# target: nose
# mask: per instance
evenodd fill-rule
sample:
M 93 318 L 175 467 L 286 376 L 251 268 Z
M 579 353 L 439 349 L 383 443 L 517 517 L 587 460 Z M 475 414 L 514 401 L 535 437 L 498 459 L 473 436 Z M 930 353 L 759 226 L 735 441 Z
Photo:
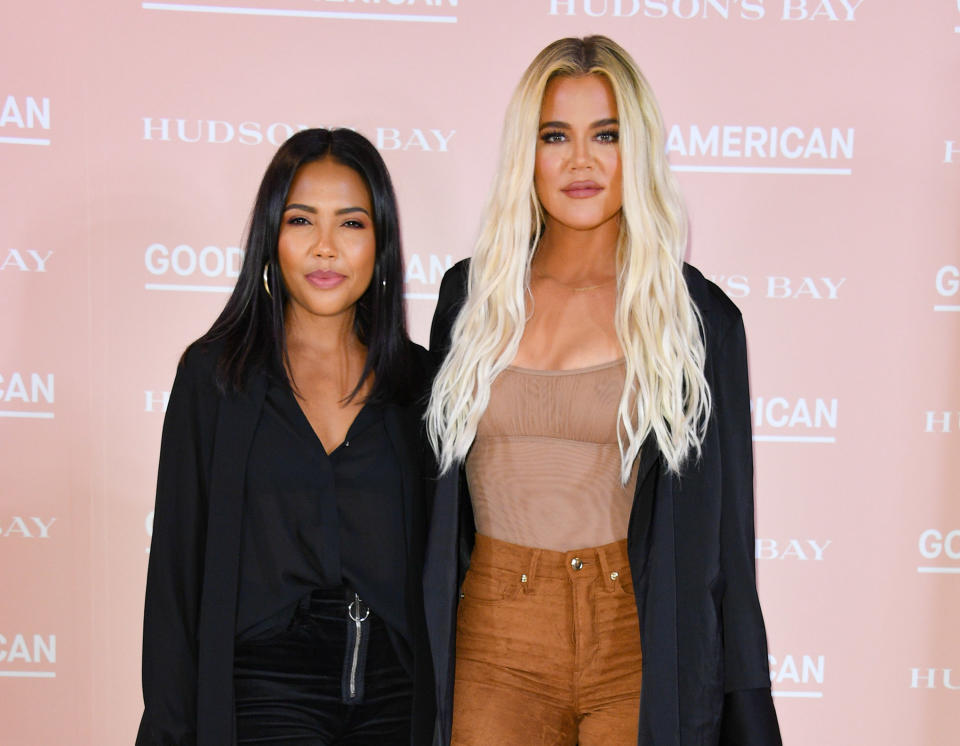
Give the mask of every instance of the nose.
M 323 258 L 331 258 L 336 256 L 336 248 L 330 231 L 322 229 L 318 231 L 316 241 L 313 247 L 313 253 L 316 257 Z
M 588 168 L 592 166 L 592 159 L 588 140 L 578 138 L 573 141 L 573 150 L 571 158 L 571 166 L 574 168 Z

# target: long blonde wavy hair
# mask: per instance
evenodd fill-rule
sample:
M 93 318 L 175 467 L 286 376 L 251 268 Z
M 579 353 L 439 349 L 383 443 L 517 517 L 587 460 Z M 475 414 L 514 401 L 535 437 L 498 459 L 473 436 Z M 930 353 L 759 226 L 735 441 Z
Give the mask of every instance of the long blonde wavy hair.
M 553 77 L 598 74 L 609 80 L 617 101 L 623 201 L 616 253 L 618 292 L 614 326 L 625 356 L 626 376 L 618 411 L 618 439 L 621 456 L 621 479 L 625 484 L 644 440 L 651 431 L 670 470 L 678 473 L 691 452 L 699 456 L 712 400 L 703 370 L 705 357 L 699 314 L 690 297 L 681 270 L 687 239 L 687 223 L 684 205 L 666 159 L 664 128 L 658 105 L 642 73 L 626 51 L 605 36 L 559 39 L 540 52 L 525 72 L 507 108 L 499 164 L 470 264 L 467 298 L 453 326 L 450 349 L 434 381 L 426 416 L 428 437 L 443 471 L 466 458 L 489 400 L 492 381 L 514 360 L 526 324 L 531 261 L 544 228 L 544 213 L 534 187 L 535 154 L 542 101 L 547 84 Z

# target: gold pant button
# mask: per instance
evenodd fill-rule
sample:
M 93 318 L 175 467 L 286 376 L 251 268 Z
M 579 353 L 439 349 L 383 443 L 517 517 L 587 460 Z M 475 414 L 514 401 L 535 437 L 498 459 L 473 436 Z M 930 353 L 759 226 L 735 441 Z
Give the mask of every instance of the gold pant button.
M 616 571 L 614 571 L 610 573 L 610 578 L 611 580 L 615 580 L 619 577 L 619 573 Z
M 583 565 L 582 560 L 578 557 L 572 558 L 570 563 L 573 569 L 578 571 L 582 569 Z
M 528 580 L 528 576 L 524 573 L 525 574 L 521 574 L 521 581 L 522 583 L 526 583 Z

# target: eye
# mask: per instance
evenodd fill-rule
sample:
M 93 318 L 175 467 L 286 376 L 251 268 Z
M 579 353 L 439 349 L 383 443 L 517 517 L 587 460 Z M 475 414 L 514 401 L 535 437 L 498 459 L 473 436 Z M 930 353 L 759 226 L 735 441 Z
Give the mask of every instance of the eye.
M 614 130 L 604 130 L 596 133 L 595 138 L 598 142 L 605 143 L 617 143 L 619 139 L 619 134 L 618 130 Z
M 345 227 L 355 229 L 362 229 L 367 226 L 361 221 L 356 219 L 347 219 L 342 225 Z
M 286 222 L 289 225 L 311 225 L 308 219 L 302 216 L 296 216 L 296 215 L 288 218 Z
M 559 143 L 565 141 L 567 135 L 563 132 L 558 130 L 549 130 L 541 133 L 540 138 L 542 142 L 550 144 L 551 143 Z

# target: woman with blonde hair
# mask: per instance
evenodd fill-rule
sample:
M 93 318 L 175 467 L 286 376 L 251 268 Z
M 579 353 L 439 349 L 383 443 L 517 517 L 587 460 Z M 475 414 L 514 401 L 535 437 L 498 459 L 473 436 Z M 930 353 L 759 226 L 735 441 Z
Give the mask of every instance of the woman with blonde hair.
M 526 71 L 507 110 L 499 167 L 472 259 L 453 267 L 443 279 L 430 344 L 443 358 L 427 411 L 427 430 L 440 464 L 427 549 L 425 603 L 436 677 L 440 742 L 459 744 L 730 744 L 772 746 L 781 742 L 771 696 L 764 626 L 755 586 L 751 436 L 745 338 L 740 312 L 720 290 L 683 261 L 688 235 L 683 204 L 666 161 L 663 123 L 651 90 L 628 52 L 604 36 L 554 41 L 539 54 Z

